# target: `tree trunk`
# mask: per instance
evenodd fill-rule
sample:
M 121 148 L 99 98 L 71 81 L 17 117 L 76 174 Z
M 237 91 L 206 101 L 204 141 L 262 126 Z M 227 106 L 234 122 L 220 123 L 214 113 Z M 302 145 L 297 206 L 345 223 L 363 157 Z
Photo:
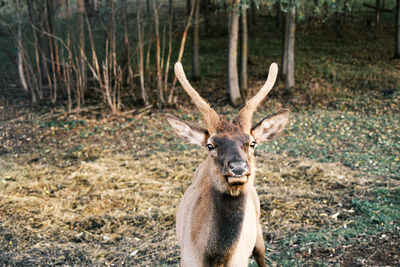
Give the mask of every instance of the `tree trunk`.
M 394 58 L 400 58 L 400 0 L 397 0 L 396 7 L 396 14 L 395 29 L 396 27 L 395 36 L 395 53 Z
M 150 12 L 151 6 L 151 0 L 146 0 L 146 5 L 147 15 L 149 18 L 150 14 L 151 10 Z
M 35 61 L 37 74 L 38 86 L 38 93 L 39 99 L 43 100 L 43 92 L 42 67 L 41 67 L 43 63 L 42 62 L 40 58 L 40 51 L 41 49 L 40 44 L 38 38 L 37 29 L 37 25 L 36 20 L 34 16 L 34 11 L 33 7 L 32 0 L 27 0 L 28 13 L 29 19 L 31 25 L 33 37 L 33 41 L 35 56 Z
M 197 0 L 193 3 L 195 4 L 194 23 L 192 41 L 192 78 L 194 81 L 200 79 L 200 75 L 199 56 L 199 27 L 200 7 L 200 2 L 201 1 Z
M 280 0 L 279 0 L 275 3 L 276 17 L 276 26 L 280 29 L 282 29 L 282 13 Z
M 174 7 L 174 0 L 169 0 L 169 13 L 171 17 L 170 18 L 170 22 L 171 20 L 173 24 L 174 21 L 174 15 L 173 17 L 174 13 L 173 11 Z
M 251 18 L 251 24 L 253 25 L 257 24 L 256 23 L 257 16 L 256 11 L 257 8 L 255 0 L 251 0 L 250 2 Z
M 163 84 L 164 90 L 164 92 L 167 96 L 168 84 L 168 76 L 170 65 L 172 50 L 172 46 L 173 30 L 172 32 L 173 27 L 174 13 L 173 2 L 174 1 L 170 0 L 171 5 L 170 8 L 169 28 L 169 33 L 168 48 L 168 52 L 165 69 L 164 78 L 164 86 Z
M 190 28 L 194 12 L 194 8 L 195 6 L 193 5 L 190 12 L 185 29 L 182 36 L 179 52 L 177 60 L 179 62 L 181 62 L 185 46 L 187 34 L 189 29 Z M 172 87 L 170 93 L 168 97 L 168 103 L 171 104 L 174 102 L 174 93 L 177 80 L 176 76 L 175 74 L 174 79 L 172 85 Z M 194 1 L 198 1 L 200 0 L 196 0 Z
M 85 8 L 86 12 L 89 17 L 92 17 L 94 13 L 94 10 L 92 1 L 88 0 L 85 0 Z
M 381 4 L 381 0 L 376 0 L 376 25 L 375 25 L 377 30 L 379 30 L 380 24 L 380 20 Z
M 65 87 L 67 91 L 67 108 L 68 114 L 71 114 L 72 110 L 72 104 L 71 87 L 73 86 L 72 81 L 72 66 L 73 64 L 71 46 L 71 31 L 69 23 L 68 22 L 67 29 L 67 39 L 66 44 L 68 57 L 68 61 L 66 63 L 64 57 L 63 58 L 64 67 L 63 70 L 64 81 Z M 69 0 L 65 0 L 66 21 L 70 21 L 71 20 L 69 4 Z
M 116 47 L 116 24 L 115 5 L 114 0 L 108 0 L 108 4 L 111 11 L 111 18 L 108 24 L 108 44 L 109 42 L 108 51 L 108 56 L 106 52 L 107 59 L 103 65 L 106 71 L 102 71 L 106 74 L 104 76 L 107 81 L 108 87 L 108 98 L 110 99 L 108 102 L 113 114 L 118 114 L 120 107 L 120 92 L 122 79 L 121 77 L 122 71 L 120 67 L 117 62 Z
M 191 0 L 186 0 L 186 8 L 187 14 L 190 14 L 191 8 Z M 193 0 L 195 1 L 197 0 Z
M 232 8 L 230 12 L 229 36 L 228 65 L 228 92 L 231 104 L 234 106 L 239 106 L 241 103 L 241 96 L 239 88 L 238 74 L 237 69 L 237 54 L 238 38 L 239 20 L 239 16 L 237 8 L 239 7 L 239 0 L 234 0 Z
M 55 34 L 54 25 L 54 5 L 53 0 L 48 0 L 46 1 L 47 7 L 47 14 L 48 32 L 49 34 L 48 39 L 50 51 L 49 49 L 50 58 L 51 62 L 50 61 L 51 66 L 52 82 L 52 88 L 50 88 L 50 95 L 51 101 L 53 104 L 56 102 L 57 94 L 57 88 L 58 86 L 57 73 L 60 77 L 58 65 L 59 67 L 58 53 L 58 49 L 57 44 L 54 38 Z
M 134 79 L 133 75 L 133 71 L 131 65 L 131 51 L 129 39 L 128 35 L 127 16 L 127 0 L 122 0 L 122 18 L 124 33 L 124 56 L 122 60 L 123 74 L 124 80 L 125 80 L 134 101 L 136 101 L 136 97 L 135 96 L 133 79 Z
M 242 7 L 241 18 L 241 30 L 242 28 L 241 35 L 241 56 L 240 77 L 240 90 L 241 88 L 243 94 L 247 94 L 248 86 L 247 68 L 248 52 L 248 39 L 247 18 L 247 9 L 243 2 L 241 9 Z
M 18 19 L 17 40 L 17 46 L 18 56 L 17 54 L 18 60 L 18 72 L 21 84 L 25 92 L 28 92 L 28 87 L 25 76 L 23 65 L 23 55 L 22 38 L 21 21 L 21 16 L 20 5 L 19 0 L 16 0 L 15 5 L 16 3 L 17 15 Z M 32 92 L 32 102 L 36 104 L 36 98 L 33 91 Z
M 137 31 L 138 36 L 139 56 L 138 54 L 139 60 L 139 73 L 140 81 L 141 93 L 141 97 L 143 101 L 146 106 L 149 105 L 149 101 L 147 93 L 145 88 L 144 77 L 144 64 L 143 43 L 142 33 L 141 18 L 141 10 L 142 12 L 141 0 L 137 0 L 137 19 L 138 33 Z
M 341 11 L 342 12 L 338 11 L 336 13 L 336 27 L 337 33 L 339 37 L 343 37 L 343 31 L 345 28 L 344 26 L 346 22 L 347 10 L 348 0 L 343 0 L 343 7 Z
M 291 4 L 288 11 L 289 15 L 288 39 L 287 64 L 287 73 L 285 83 L 285 87 L 286 89 L 290 89 L 294 87 L 295 86 L 294 67 L 295 62 L 294 61 L 294 53 L 295 37 L 296 15 L 296 7 L 292 0 L 290 3 Z
M 159 28 L 159 22 L 158 11 L 157 6 L 155 0 L 153 0 L 154 17 L 155 25 L 156 46 L 156 60 L 157 80 L 157 98 L 158 96 L 157 103 L 157 107 L 162 108 L 164 104 L 163 90 L 162 83 L 161 65 L 160 61 L 161 61 L 160 57 L 161 53 L 160 43 Z
M 86 70 L 85 53 L 85 40 L 84 23 L 85 9 L 85 5 L 84 0 L 78 0 L 78 4 L 79 26 L 79 42 L 78 47 L 79 45 L 79 55 L 80 83 L 77 90 L 79 90 L 78 99 L 78 111 L 79 113 L 80 106 L 80 102 L 85 100 L 84 99 L 84 92 L 86 88 L 87 80 Z
M 44 24 L 43 22 L 46 20 L 45 16 L 45 12 L 42 11 L 46 9 L 44 1 L 38 1 L 34 2 L 33 0 L 28 0 L 36 4 L 36 9 L 35 11 L 37 19 L 36 26 L 39 30 L 38 39 L 39 49 L 41 52 L 41 62 L 42 78 L 41 76 L 42 81 L 46 80 L 47 78 L 46 68 L 47 63 L 45 54 L 49 51 L 48 44 L 46 41 L 47 36 L 44 34 L 47 30 L 45 29 Z
M 281 73 L 281 79 L 284 80 L 287 74 L 287 67 L 288 51 L 289 23 L 290 16 L 289 12 L 287 12 L 282 14 L 284 14 L 284 19 L 282 37 L 282 56 L 281 60 L 282 60 L 281 64 L 282 68 Z
M 204 24 L 203 22 L 204 32 L 208 33 L 210 29 L 209 12 L 209 4 L 208 0 L 201 0 L 201 8 L 200 8 L 203 12 Z
M 121 6 L 122 4 L 121 10 L 123 29 L 124 44 L 124 48 L 123 65 L 124 69 L 127 69 L 130 63 L 131 54 L 130 47 L 129 39 L 128 35 L 127 18 L 127 0 L 121 0 Z

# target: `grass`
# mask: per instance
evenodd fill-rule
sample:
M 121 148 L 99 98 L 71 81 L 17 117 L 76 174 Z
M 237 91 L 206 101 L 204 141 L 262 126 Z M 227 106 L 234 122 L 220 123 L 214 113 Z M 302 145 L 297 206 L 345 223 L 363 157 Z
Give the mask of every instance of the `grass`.
M 357 245 L 360 239 L 368 243 L 369 241 L 368 237 L 379 235 L 384 238 L 388 232 L 394 233 L 394 239 L 400 228 L 398 222 L 400 217 L 399 198 L 399 188 L 393 189 L 376 189 L 372 192 L 374 196 L 371 200 L 352 198 L 352 204 L 357 215 L 353 222 L 334 229 L 323 228 L 314 232 L 302 232 L 290 235 L 281 241 L 279 246 L 286 249 L 282 251 L 269 253 L 270 263 L 278 264 L 280 266 L 297 266 L 313 264 L 319 266 L 328 266 L 330 259 L 337 253 L 336 250 L 346 247 Z M 317 249 L 322 250 L 327 254 L 323 260 L 311 261 L 307 261 L 308 256 L 310 255 L 311 251 Z M 395 265 L 395 262 L 390 263 Z
M 393 178 L 399 180 L 400 178 L 400 159 L 398 153 L 400 149 L 400 136 L 396 133 L 400 132 L 400 115 L 368 115 L 352 112 L 340 112 L 336 111 L 315 109 L 305 112 L 294 113 L 287 128 L 288 134 L 279 140 L 262 146 L 261 149 L 268 151 L 274 151 L 294 157 L 302 156 L 324 162 L 340 162 L 344 165 L 354 169 L 358 169 L 373 175 Z
M 205 151 L 182 142 L 174 134 L 160 112 L 147 115 L 109 120 L 86 119 L 42 122 L 18 122 L 14 124 L 2 124 L 3 132 L 14 132 L 14 138 L 2 139 L 2 144 L 9 152 L 2 156 L 0 176 L 2 181 L 0 200 L 3 226 L 9 240 L 2 257 L 21 264 L 28 261 L 57 263 L 58 258 L 78 264 L 122 264 L 122 262 L 143 266 L 151 263 L 175 265 L 179 257 L 174 231 L 175 210 L 183 192 L 190 182 L 195 169 L 205 156 Z M 286 134 L 274 142 L 258 147 L 257 156 L 258 169 L 257 190 L 260 196 L 263 229 L 266 233 L 267 259 L 272 266 L 322 266 L 340 264 L 349 249 L 361 247 L 384 235 L 392 238 L 399 229 L 399 182 L 396 178 L 397 169 L 384 169 L 386 161 L 378 159 L 376 165 L 368 167 L 368 159 L 354 156 L 360 163 L 349 168 L 341 164 L 352 161 L 339 152 L 344 146 L 350 155 L 360 153 L 359 146 L 351 145 L 358 140 L 367 147 L 390 131 L 396 131 L 398 124 L 391 122 L 396 116 L 379 121 L 377 116 L 362 116 L 357 113 L 318 109 L 293 112 Z M 185 110 L 175 111 L 171 110 L 173 114 L 187 120 L 201 123 L 199 113 L 188 114 Z M 379 144 L 376 151 L 383 160 L 394 152 Z M 223 107 L 218 110 L 230 118 L 236 113 L 231 107 Z M 31 139 L 25 146 L 11 145 L 14 140 L 24 140 Z M 374 124 L 382 125 L 386 131 L 369 132 Z M 382 138 L 389 139 L 388 147 L 394 146 L 397 136 Z M 333 138 L 340 140 L 337 145 L 325 146 Z M 359 253 L 359 262 L 365 261 L 365 254 Z M 261 119 L 264 112 L 257 112 L 255 120 Z M 35 244 L 41 244 L 42 249 L 31 250 Z M 350 135 L 355 142 L 344 142 Z M 382 175 L 375 175 L 373 171 L 381 171 Z M 24 241 L 22 235 L 32 237 Z M 386 250 L 392 248 L 379 243 Z M 57 255 L 51 248 L 58 250 Z
M 400 178 L 399 144 L 400 144 L 399 114 L 382 114 L 378 115 L 352 111 L 330 110 L 321 110 L 317 108 L 292 114 L 290 123 L 287 127 L 287 134 L 278 140 L 261 146 L 261 150 L 272 151 L 292 157 L 304 157 L 323 162 L 339 162 L 348 167 L 374 177 L 379 177 L 385 181 L 397 181 L 391 186 L 380 184 L 376 181 L 374 189 L 367 196 L 351 198 L 351 208 L 356 215 L 349 224 L 344 224 L 339 227 L 322 227 L 316 231 L 308 231 L 300 230 L 281 239 L 278 244 L 274 244 L 268 258 L 271 265 L 286 266 L 308 266 L 312 264 L 316 266 L 328 266 L 335 265 L 336 256 L 342 247 L 351 246 L 360 246 L 360 239 L 365 239 L 364 243 L 371 243 L 371 237 L 384 236 L 388 233 L 395 235 L 388 238 L 398 238 L 397 234 L 400 229 L 399 219 L 400 213 L 399 205 L 400 188 L 398 182 Z M 323 254 L 310 260 L 310 254 Z M 354 261 L 347 264 L 364 264 Z M 389 260 L 388 264 L 395 264 Z M 382 264 L 382 260 L 376 262 Z M 318 252 L 313 252 L 316 248 Z M 398 257 L 396 263 L 400 261 Z

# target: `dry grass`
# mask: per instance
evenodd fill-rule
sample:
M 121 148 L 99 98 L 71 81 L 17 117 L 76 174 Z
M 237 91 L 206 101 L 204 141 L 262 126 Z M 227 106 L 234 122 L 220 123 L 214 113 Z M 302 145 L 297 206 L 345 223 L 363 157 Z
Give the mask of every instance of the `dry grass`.
M 175 236 L 175 215 L 177 206 L 185 190 L 191 182 L 195 169 L 206 156 L 205 150 L 184 145 L 173 133 L 159 112 L 136 117 L 95 119 L 83 118 L 84 122 L 79 120 L 61 121 L 49 121 L 24 119 L 0 123 L 0 249 L 0 265 L 78 265 L 82 266 L 103 265 L 125 265 L 142 266 L 179 265 L 179 248 Z M 256 187 L 260 198 L 262 213 L 261 218 L 270 258 L 283 248 L 278 243 L 293 233 L 323 229 L 338 229 L 352 223 L 357 218 L 351 201 L 355 198 L 362 199 L 370 197 L 369 191 L 378 185 L 387 185 L 396 181 L 385 178 L 370 178 L 368 174 L 350 170 L 339 163 L 326 164 L 303 158 L 294 158 L 266 153 L 264 148 L 256 151 L 257 173 Z M 199 114 L 191 110 L 169 111 L 177 116 L 195 122 L 200 122 Z M 233 109 L 221 108 L 220 112 L 231 118 Z
M 185 188 L 189 185 L 196 167 L 206 155 L 200 150 L 185 151 L 158 152 L 147 156 L 135 156 L 107 153 L 97 160 L 89 162 L 82 161 L 77 165 L 61 168 L 44 163 L 21 165 L 4 156 L 1 160 L 0 185 L 0 204 L 1 224 L 5 231 L 13 236 L 7 244 L 10 250 L 20 251 L 13 259 L 28 257 L 26 253 L 39 257 L 55 247 L 59 250 L 72 250 L 80 258 L 87 257 L 86 261 L 91 263 L 118 264 L 128 263 L 144 266 L 156 264 L 175 264 L 180 260 L 174 229 L 176 208 Z M 353 172 L 338 164 L 323 164 L 304 159 L 292 159 L 270 154 L 259 154 L 257 158 L 258 164 L 257 189 L 261 200 L 263 229 L 269 241 L 286 233 L 301 229 L 315 229 L 323 225 L 334 225 L 339 227 L 350 222 L 352 211 L 348 209 L 348 202 L 351 196 L 362 195 L 368 190 L 371 179 Z M 65 255 L 61 255 L 59 259 L 65 262 Z

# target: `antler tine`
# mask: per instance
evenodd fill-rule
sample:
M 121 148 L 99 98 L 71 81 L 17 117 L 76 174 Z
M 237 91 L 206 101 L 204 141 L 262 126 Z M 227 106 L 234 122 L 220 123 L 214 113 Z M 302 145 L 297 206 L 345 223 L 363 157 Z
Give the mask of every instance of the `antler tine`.
M 253 114 L 257 107 L 267 95 L 270 91 L 275 83 L 278 71 L 278 67 L 276 63 L 272 63 L 269 69 L 269 72 L 267 80 L 263 86 L 256 95 L 247 101 L 245 106 L 240 111 L 234 121 L 238 122 L 244 132 L 250 132 L 252 124 L 252 118 Z
M 219 120 L 219 116 L 201 96 L 197 92 L 190 84 L 185 75 L 182 64 L 180 62 L 176 62 L 175 67 L 174 65 L 175 74 L 186 92 L 202 114 L 206 124 L 206 126 L 210 134 L 215 133 Z

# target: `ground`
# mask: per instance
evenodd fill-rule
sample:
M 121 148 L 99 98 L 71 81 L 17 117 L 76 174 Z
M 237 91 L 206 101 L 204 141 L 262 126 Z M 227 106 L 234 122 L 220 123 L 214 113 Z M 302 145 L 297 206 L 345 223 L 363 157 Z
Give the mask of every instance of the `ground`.
M 25 113 L 11 116 L 1 123 L 1 171 L 0 222 L 1 240 L 0 265 L 115 265 L 132 264 L 136 266 L 163 265 L 179 265 L 179 249 L 175 236 L 175 211 L 184 191 L 190 183 L 195 169 L 206 156 L 205 150 L 181 142 L 173 133 L 163 118 L 166 112 L 201 123 L 201 119 L 195 110 L 191 116 L 184 110 L 148 111 L 139 115 L 98 119 L 89 117 L 55 121 L 49 112 L 30 121 Z M 321 264 L 351 266 L 382 265 L 395 266 L 400 263 L 399 253 L 398 215 L 390 213 L 400 211 L 389 206 L 399 204 L 398 164 L 385 176 L 370 175 L 376 171 L 372 165 L 370 172 L 344 166 L 339 160 L 328 163 L 297 156 L 292 146 L 305 151 L 291 139 L 295 133 L 301 139 L 301 129 L 308 123 L 323 123 L 325 117 L 352 116 L 346 113 L 333 111 L 328 114 L 322 110 L 306 121 L 304 112 L 293 112 L 286 134 L 274 142 L 258 149 L 256 159 L 258 168 L 256 185 L 262 208 L 262 225 L 266 241 L 268 262 L 272 265 Z M 312 135 L 305 133 L 303 141 L 310 151 L 317 149 L 306 143 L 310 138 L 316 145 L 323 134 Z M 340 129 L 346 125 L 340 125 L 331 130 L 331 138 L 344 138 L 346 134 L 340 135 Z M 328 155 L 341 150 L 330 144 L 324 155 Z M 226 105 L 223 109 L 227 117 L 232 117 L 235 111 Z M 369 212 L 376 214 L 376 221 L 369 221 L 370 217 Z M 268 111 L 262 111 L 256 114 L 258 119 Z M 387 200 L 392 200 L 388 207 Z

